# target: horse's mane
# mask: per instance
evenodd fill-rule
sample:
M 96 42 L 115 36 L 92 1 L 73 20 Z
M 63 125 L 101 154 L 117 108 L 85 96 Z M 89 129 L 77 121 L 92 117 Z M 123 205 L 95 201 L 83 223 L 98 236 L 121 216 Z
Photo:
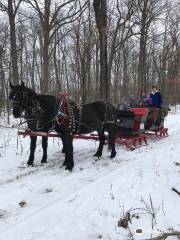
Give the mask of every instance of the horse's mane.
M 38 100 L 42 100 L 46 101 L 51 100 L 53 99 L 53 101 L 56 97 L 52 95 L 48 94 L 45 94 L 37 93 L 33 90 L 31 88 L 25 87 L 24 88 L 29 94 L 29 96 L 34 97 Z

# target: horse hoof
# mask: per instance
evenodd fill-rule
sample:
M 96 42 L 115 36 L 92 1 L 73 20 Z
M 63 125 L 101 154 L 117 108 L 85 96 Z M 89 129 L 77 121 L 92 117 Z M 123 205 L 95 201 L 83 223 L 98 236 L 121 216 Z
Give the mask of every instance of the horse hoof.
M 99 158 L 103 155 L 98 153 L 97 153 L 93 155 L 95 156 L 93 157 L 97 157 Z
M 66 166 L 67 164 L 65 160 L 63 163 L 63 166 Z
M 110 157 L 111 159 L 115 157 L 116 156 L 116 152 L 112 152 L 114 153 L 111 153 Z
M 47 163 L 47 161 L 43 161 L 42 159 L 41 164 Z
M 66 170 L 70 170 L 68 171 L 72 172 L 73 167 L 66 166 L 65 169 Z
M 30 167 L 34 167 L 33 163 L 27 163 L 27 166 Z

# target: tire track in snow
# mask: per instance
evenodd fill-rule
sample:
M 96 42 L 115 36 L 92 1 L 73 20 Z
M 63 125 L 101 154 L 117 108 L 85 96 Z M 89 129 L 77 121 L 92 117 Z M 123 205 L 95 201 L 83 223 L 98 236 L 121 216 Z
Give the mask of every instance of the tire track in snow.
M 39 164 L 40 165 L 36 165 L 36 162 L 34 166 L 35 167 L 24 167 L 19 166 L 18 169 L 22 170 L 18 172 L 17 171 L 16 175 L 11 178 L 5 179 L 0 179 L 0 186 L 14 182 L 34 174 L 38 172 L 42 172 L 40 170 L 44 171 L 45 170 L 49 170 L 54 168 L 55 167 L 60 168 L 58 169 L 63 169 L 63 165 L 62 164 L 64 160 L 62 160 L 62 161 L 58 159 L 56 160 L 49 160 L 47 164 L 43 165 Z M 74 158 L 78 158 L 82 156 L 85 156 L 85 154 L 88 154 L 92 152 L 92 150 L 89 150 L 91 151 L 87 151 L 79 154 Z M 78 163 L 81 163 L 81 160 L 78 159 Z M 61 165 L 56 165 L 60 162 L 59 161 L 61 161 Z M 16 171 L 13 169 L 11 169 L 11 171 Z M 28 168 L 29 168 L 31 169 L 29 170 Z M 92 161 L 91 159 L 90 161 Z M 53 161 L 53 163 L 51 162 Z M 63 157 L 64 159 L 64 156 Z
M 69 192 L 70 193 L 66 193 L 65 196 L 57 197 L 53 199 L 47 203 L 42 206 L 38 208 L 36 208 L 25 216 L 21 218 L 18 221 L 16 218 L 16 221 L 17 222 L 8 224 L 9 225 L 4 228 L 0 229 L 0 235 L 2 235 L 2 234 L 10 231 L 10 230 L 15 228 L 23 222 L 27 220 L 28 219 L 32 218 L 37 215 L 41 214 L 45 208 L 47 211 L 47 209 L 52 207 L 56 204 L 60 204 L 60 202 L 64 202 L 67 198 L 67 202 L 68 202 L 75 197 L 73 196 L 78 196 L 80 192 L 89 188 L 92 186 L 96 186 L 98 184 L 102 182 L 104 182 L 105 179 L 109 178 L 117 172 L 118 175 L 119 168 L 118 170 L 116 165 L 114 168 L 110 170 L 108 168 L 100 169 L 102 170 L 103 169 L 103 172 L 101 171 L 101 177 L 98 170 L 95 175 L 94 172 L 89 177 L 88 175 L 88 179 L 97 178 L 93 181 L 87 181 L 87 179 L 84 179 L 86 180 L 82 182 L 81 180 L 79 183 L 78 190 L 74 191 L 73 187 Z M 69 173 L 69 175 L 66 175 L 65 178 L 68 177 L 69 177 L 70 184 L 72 184 L 71 174 L 73 173 Z M 75 174 L 79 175 L 79 172 L 75 172 Z

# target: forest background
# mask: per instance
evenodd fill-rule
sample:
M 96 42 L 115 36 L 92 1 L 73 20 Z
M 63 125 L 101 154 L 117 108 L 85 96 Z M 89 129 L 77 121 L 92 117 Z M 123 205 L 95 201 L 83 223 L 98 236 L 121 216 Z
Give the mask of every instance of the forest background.
M 17 84 L 24 80 L 26 85 L 39 93 L 45 93 L 58 95 L 60 91 L 68 91 L 71 97 L 78 102 L 84 103 L 98 99 L 104 99 L 116 104 L 131 98 L 139 98 L 142 91 L 150 92 L 152 84 L 156 84 L 164 97 L 165 104 L 173 105 L 180 102 L 180 2 L 165 0 L 109 0 L 105 1 L 99 0 L 64 0 L 60 1 L 52 0 L 0 0 L 0 114 L 4 113 L 9 107 L 8 99 L 9 83 Z M 102 59 L 106 60 L 103 64 Z

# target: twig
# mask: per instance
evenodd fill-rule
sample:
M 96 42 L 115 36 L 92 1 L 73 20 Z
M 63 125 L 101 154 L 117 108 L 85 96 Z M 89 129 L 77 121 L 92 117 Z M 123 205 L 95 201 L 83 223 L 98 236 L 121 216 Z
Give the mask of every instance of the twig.
M 150 201 L 151 206 L 149 208 L 149 206 L 142 197 L 141 200 L 141 202 L 143 202 L 146 208 L 146 211 L 150 214 L 152 215 L 153 226 L 157 225 L 156 224 L 156 214 L 158 210 L 155 211 L 152 201 L 151 195 L 149 195 Z
M 77 198 L 77 194 L 75 197 L 67 201 L 70 202 L 75 201 Z
M 149 194 L 150 201 L 151 207 L 152 217 L 152 221 L 153 225 L 156 224 L 155 213 L 156 215 L 155 210 L 153 204 L 151 195 Z
M 180 232 L 178 231 L 174 231 L 169 233 L 164 233 L 159 236 L 149 239 L 145 239 L 148 240 L 164 240 L 169 237 L 171 236 L 175 236 L 179 237 L 180 236 Z
M 128 225 L 128 227 L 130 238 L 131 240 L 135 240 L 134 239 L 133 235 L 129 227 Z
M 112 200 L 116 199 L 115 198 L 113 192 L 113 186 L 112 183 L 110 187 L 111 189 L 110 195 Z
M 176 192 L 180 197 L 180 193 L 177 189 L 173 188 L 172 187 L 172 191 Z
M 164 215 L 165 217 L 166 215 L 164 209 L 164 203 L 162 199 L 162 211 Z

